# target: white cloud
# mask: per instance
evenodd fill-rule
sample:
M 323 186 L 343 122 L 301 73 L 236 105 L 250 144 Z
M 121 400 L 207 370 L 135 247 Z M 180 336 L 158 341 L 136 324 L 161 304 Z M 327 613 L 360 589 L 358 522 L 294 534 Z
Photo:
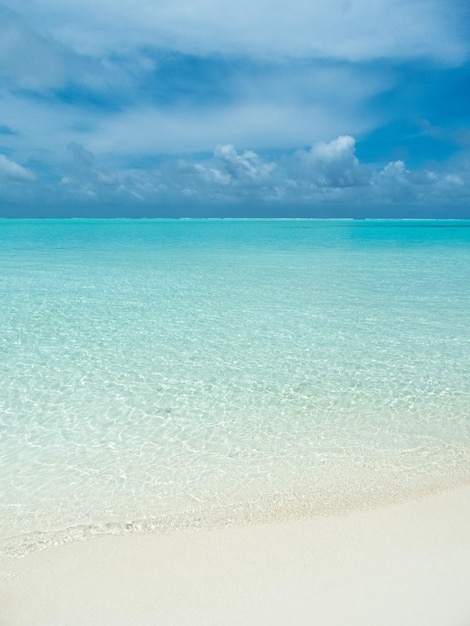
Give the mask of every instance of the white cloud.
M 246 151 L 239 155 L 233 144 L 218 145 L 214 152 L 214 158 L 221 164 L 221 168 L 229 175 L 231 180 L 238 180 L 255 182 L 266 181 L 275 167 L 274 163 L 264 163 L 256 153 L 252 151 Z
M 383 119 L 376 113 L 366 112 L 366 100 L 389 86 L 391 79 L 353 68 L 332 66 L 328 68 L 301 63 L 292 65 L 280 63 L 253 72 L 237 73 L 225 80 L 221 88 L 225 89 L 223 102 L 215 104 L 210 101 L 202 103 L 186 98 L 169 106 L 144 104 L 131 98 L 123 110 L 102 109 L 53 99 L 29 99 L 14 89 L 0 100 L 0 120 L 17 132 L 15 136 L 3 137 L 2 143 L 19 160 L 29 158 L 59 163 L 68 143 L 86 144 L 96 155 L 112 154 L 115 158 L 143 154 L 182 153 L 210 151 L 214 145 L 231 143 L 242 148 L 264 149 L 273 148 L 294 148 L 340 132 L 363 133 L 377 126 Z M 119 93 L 125 93 L 125 82 L 132 79 L 125 73 L 119 78 L 98 68 L 93 80 L 121 80 Z
M 0 119 L 5 125 L 14 130 L 16 134 L 2 136 L 2 145 L 13 154 L 16 160 L 25 160 L 34 156 L 35 160 L 45 163 L 52 167 L 60 164 L 63 160 L 68 144 L 73 142 L 80 143 L 94 132 L 94 128 L 99 124 L 105 113 L 91 111 L 84 115 L 80 107 L 75 107 L 55 101 L 51 102 L 44 99 L 34 99 L 24 98 L 18 93 L 6 93 L 0 100 Z
M 111 206 L 114 214 L 132 215 L 215 214 L 220 210 L 235 215 L 248 210 L 254 216 L 265 207 L 269 214 L 338 215 L 392 215 L 405 207 L 425 216 L 445 216 L 450 210 L 463 217 L 468 214 L 470 195 L 470 162 L 465 158 L 444 163 L 432 170 L 408 168 L 404 161 L 393 161 L 381 167 L 360 162 L 355 153 L 355 139 L 351 136 L 340 136 L 328 142 L 315 142 L 309 150 L 300 150 L 274 158 L 266 158 L 253 150 L 238 150 L 231 144 L 217 145 L 211 157 L 195 159 L 167 158 L 157 167 L 143 169 L 111 168 L 84 146 L 77 144 L 70 146 L 67 164 L 62 168 L 60 184 L 44 184 L 39 180 L 33 181 L 33 173 L 3 156 L 0 160 L 0 180 L 5 180 L 2 195 L 24 202 L 18 194 L 19 185 L 8 185 L 8 180 L 30 181 L 31 201 L 35 207 L 40 197 L 42 207 L 52 203 L 69 211 L 74 207 L 88 207 L 86 211 L 102 211 Z
M 320 99 L 318 103 L 299 103 L 267 101 L 237 101 L 220 107 L 177 107 L 169 109 L 139 108 L 104 118 L 96 125 L 89 137 L 81 138 L 97 154 L 109 153 L 144 154 L 161 153 L 176 154 L 207 151 L 217 144 L 228 144 L 260 150 L 274 147 L 288 149 L 319 140 L 326 135 L 331 135 L 346 127 L 356 134 L 375 128 L 377 120 L 373 115 L 366 117 L 353 107 L 349 110 L 345 107 L 331 108 Z
M 238 151 L 232 144 L 218 145 L 210 157 L 196 161 L 179 159 L 166 161 L 158 169 L 105 172 L 97 167 L 92 159 L 87 157 L 88 167 L 77 167 L 74 175 L 77 189 L 94 189 L 100 198 L 116 192 L 137 198 L 141 201 L 173 206 L 178 204 L 182 197 L 206 207 L 206 202 L 232 205 L 246 201 L 277 206 L 306 207 L 319 208 L 330 205 L 341 205 L 351 212 L 408 203 L 430 207 L 429 203 L 440 203 L 451 195 L 457 203 L 467 198 L 470 192 L 470 177 L 464 182 L 464 166 L 450 176 L 447 171 L 409 170 L 403 161 L 391 162 L 381 168 L 361 163 L 355 154 L 355 139 L 351 136 L 340 136 L 329 142 L 315 142 L 309 150 L 302 150 L 274 159 L 265 159 L 253 150 Z
M 11 10 L 0 4 L 0 84 L 5 91 L 28 90 L 43 93 L 49 93 L 57 89 L 64 89 L 71 84 L 80 85 L 85 89 L 92 89 L 98 93 L 106 93 L 113 90 L 121 90 L 131 88 L 139 76 L 154 69 L 154 62 L 138 50 L 130 52 L 124 59 L 115 57 L 125 51 L 120 50 L 110 51 L 111 57 L 102 56 L 98 57 L 76 51 L 69 41 L 61 41 L 56 38 L 47 17 L 41 24 L 41 20 L 31 20 L 30 7 L 23 7 L 23 14 L 20 6 L 15 2 Z
M 28 182 L 33 181 L 37 178 L 32 171 L 9 159 L 4 155 L 0 153 L 0 177 L 9 180 L 19 182 Z
M 193 168 L 194 174 L 209 188 L 222 190 L 226 187 L 231 189 L 227 192 L 232 195 L 237 187 L 236 193 L 252 193 L 253 188 L 264 188 L 271 183 L 271 176 L 277 165 L 272 162 L 264 162 L 253 150 L 246 150 L 240 155 L 232 144 L 217 145 L 212 158 L 206 163 L 197 163 Z M 191 171 L 191 165 L 188 170 Z
M 467 55 L 467 44 L 458 37 L 458 10 L 445 12 L 441 0 L 377 0 L 373 2 L 340 0 L 294 0 L 287 9 L 281 0 L 229 3 L 218 0 L 158 0 L 125 0 L 116 4 L 108 0 L 79 0 L 70 4 L 55 0 L 8 0 L 0 15 L 0 72 L 4 88 L 0 102 L 0 120 L 18 134 L 2 138 L 3 149 L 19 161 L 31 159 L 58 166 L 69 143 L 86 144 L 97 156 L 109 155 L 116 159 L 153 154 L 176 154 L 208 151 L 218 144 L 232 144 L 243 150 L 292 149 L 340 134 L 361 135 L 387 121 L 387 115 L 371 108 L 369 100 L 394 84 L 390 71 L 353 66 L 349 61 L 389 57 L 428 56 L 443 62 L 457 63 Z M 245 58 L 243 69 L 226 78 L 221 100 L 198 102 L 186 94 L 170 106 L 152 104 L 138 95 L 146 75 L 158 78 L 156 63 L 144 49 L 156 50 L 159 46 L 191 53 L 234 55 Z M 79 93 L 106 94 L 112 104 L 124 93 L 129 97 L 121 109 L 86 107 L 80 99 L 62 102 L 59 98 L 28 99 L 20 90 L 25 89 L 46 92 L 65 88 L 72 83 Z M 325 186 L 337 184 L 332 163 L 324 171 Z M 344 185 L 355 183 L 360 171 L 352 165 L 348 175 L 343 174 Z M 256 58 L 251 67 L 247 60 L 250 55 Z
M 462 64 L 469 58 L 470 44 L 465 28 L 469 11 L 466 3 L 433 0 L 294 0 L 288 4 L 280 0 L 175 0 L 75 0 L 4 0 L 0 13 L 0 122 L 12 132 L 1 135 L 0 175 L 3 181 L 30 181 L 30 186 L 9 185 L 20 196 L 21 189 L 41 188 L 66 199 L 69 193 L 102 200 L 130 198 L 147 203 L 153 198 L 172 203 L 184 194 L 189 202 L 208 198 L 231 201 L 249 197 L 265 202 L 419 202 L 425 197 L 462 201 L 470 185 L 470 167 L 461 161 L 417 172 L 398 160 L 383 167 L 361 164 L 355 153 L 355 138 L 392 121 L 399 107 L 393 110 L 388 97 L 376 98 L 408 76 L 408 59 L 432 61 L 425 66 Z M 412 119 L 418 98 L 413 95 L 403 97 L 403 118 Z M 465 128 L 451 134 L 461 148 L 469 145 Z M 443 142 L 449 139 L 429 125 L 427 132 Z M 196 159 L 195 154 L 211 152 L 218 145 L 212 157 Z M 171 51 L 199 55 L 198 59 L 183 57 Z M 159 169 L 146 166 L 153 154 Z M 35 174 L 19 163 L 34 163 Z M 265 153 L 285 155 L 263 159 Z
M 403 161 L 399 160 L 387 164 L 383 169 L 376 177 L 373 184 L 377 192 L 378 197 L 396 202 L 410 201 L 417 198 L 421 181 L 413 180 L 413 173 L 408 170 Z M 430 178 L 428 182 L 433 182 Z
M 312 176 L 318 186 L 325 187 L 349 187 L 366 184 L 369 177 L 367 170 L 361 166 L 355 154 L 355 139 L 347 134 L 329 142 L 319 142 L 313 145 L 309 151 L 299 153 L 300 157 L 312 171 Z
M 64 84 L 66 76 L 67 52 L 63 47 L 39 34 L 35 29 L 27 26 L 21 16 L 0 6 L 0 78 L 4 84 L 9 83 L 21 88 L 30 89 L 41 89 L 45 87 L 58 87 Z
M 37 0 L 33 3 L 17 0 L 7 0 L 7 5 L 25 14 L 31 24 L 37 24 L 59 41 L 72 45 L 76 51 L 99 55 L 146 46 L 154 46 L 198 54 L 214 53 L 268 56 L 272 55 L 360 60 L 388 57 L 396 58 L 427 57 L 450 63 L 461 62 L 468 52 L 468 39 L 463 29 L 458 31 L 466 5 L 453 3 L 450 11 L 448 2 L 441 0 L 319 0 L 292 0 L 287 7 L 283 0 L 240 0 L 236 2 L 197 0 L 123 0 L 118 3 L 108 0 L 77 0 L 73 3 L 60 0 Z
M 464 181 L 463 181 L 461 176 L 459 175 L 453 174 L 449 174 L 444 177 L 444 181 L 449 184 L 452 185 L 462 186 L 464 185 Z

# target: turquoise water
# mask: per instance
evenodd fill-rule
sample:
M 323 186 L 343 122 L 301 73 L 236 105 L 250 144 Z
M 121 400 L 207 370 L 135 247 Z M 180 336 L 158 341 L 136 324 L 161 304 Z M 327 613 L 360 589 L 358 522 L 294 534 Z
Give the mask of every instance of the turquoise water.
M 216 220 L 0 220 L 0 514 L 1 542 L 8 553 L 17 554 L 74 538 L 109 532 L 165 531 L 178 527 L 301 517 L 398 500 L 470 481 L 469 375 L 470 221 Z

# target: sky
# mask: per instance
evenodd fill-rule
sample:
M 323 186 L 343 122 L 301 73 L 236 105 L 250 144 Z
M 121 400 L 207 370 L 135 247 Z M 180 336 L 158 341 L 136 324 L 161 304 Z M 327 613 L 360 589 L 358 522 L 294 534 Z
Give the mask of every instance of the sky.
M 470 218 L 470 4 L 465 0 L 151 0 L 7 0 L 0 4 L 0 217 L 228 217 L 355 217 Z

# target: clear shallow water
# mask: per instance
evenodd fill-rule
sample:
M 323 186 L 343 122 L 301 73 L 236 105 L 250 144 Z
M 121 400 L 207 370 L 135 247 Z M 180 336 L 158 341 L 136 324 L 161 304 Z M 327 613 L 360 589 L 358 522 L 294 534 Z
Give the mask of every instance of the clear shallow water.
M 287 220 L 0 220 L 0 542 L 8 553 L 17 554 L 72 538 L 108 532 L 128 532 L 311 515 L 400 499 L 470 481 L 469 315 L 470 307 L 470 222 Z

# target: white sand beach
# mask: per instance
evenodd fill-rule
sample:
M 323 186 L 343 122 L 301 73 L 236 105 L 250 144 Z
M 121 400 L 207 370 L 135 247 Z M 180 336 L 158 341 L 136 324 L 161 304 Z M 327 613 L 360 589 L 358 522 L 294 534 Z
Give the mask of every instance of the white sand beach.
M 279 625 L 283 624 L 331 626 L 469 626 L 470 619 L 470 486 L 417 500 L 341 516 L 321 517 L 309 520 L 199 531 L 183 531 L 165 535 L 106 536 L 49 549 L 22 558 L 1 562 L 0 621 L 1 626 L 125 626 Z

